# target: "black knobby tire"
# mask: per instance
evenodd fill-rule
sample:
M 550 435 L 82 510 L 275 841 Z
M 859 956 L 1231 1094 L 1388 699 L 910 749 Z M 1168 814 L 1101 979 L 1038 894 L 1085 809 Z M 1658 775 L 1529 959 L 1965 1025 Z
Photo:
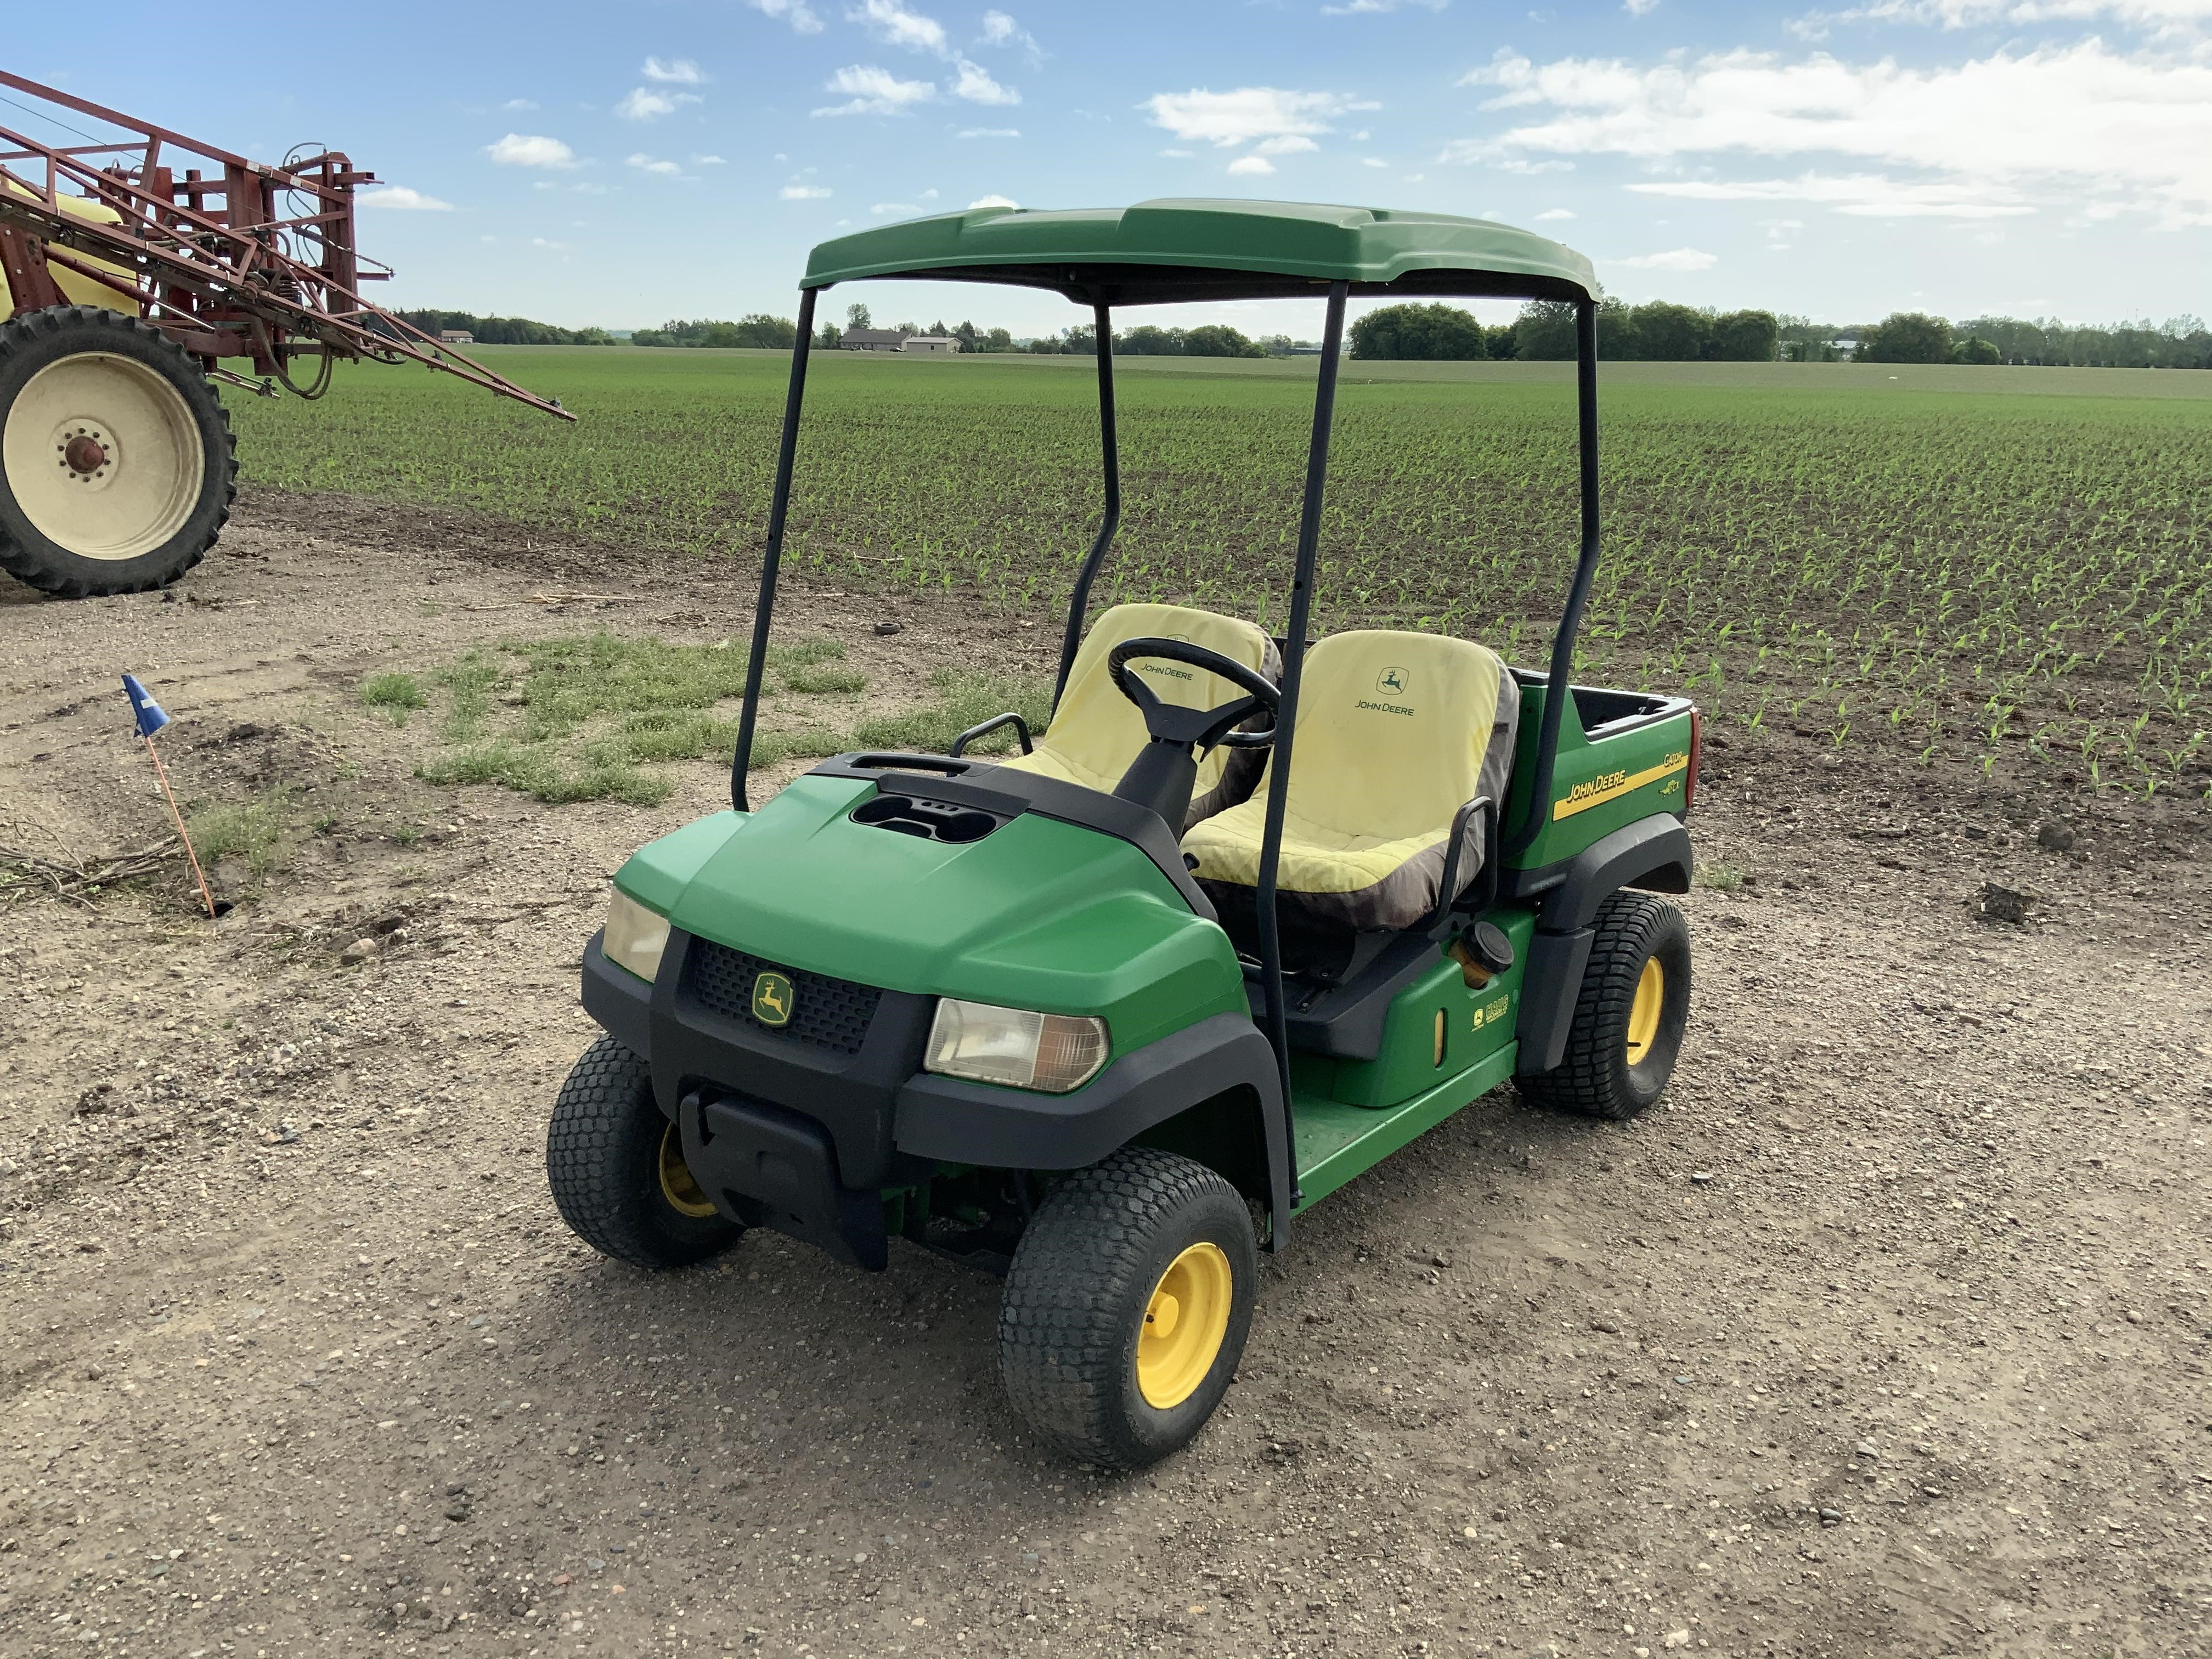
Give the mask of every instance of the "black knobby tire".
M 1054 1189 L 1024 1230 L 1005 1283 L 999 1326 L 1000 1368 L 1006 1391 L 1015 1411 L 1047 1439 L 1074 1457 L 1106 1468 L 1131 1468 L 1151 1463 L 1183 1446 L 1204 1425 L 1232 1380 L 1249 1329 L 1259 1259 L 1250 1213 L 1237 1189 L 1219 1174 L 1189 1159 L 1153 1149 L 1130 1146 L 1064 1181 Z M 1138 1382 L 1138 1351 L 1153 1293 L 1169 1268 L 1191 1247 L 1211 1244 L 1225 1256 L 1231 1288 L 1226 1327 L 1203 1379 L 1184 1400 L 1164 1409 L 1147 1401 Z
M 203 560 L 226 524 L 236 491 L 235 443 L 225 410 L 198 362 L 160 331 L 135 316 L 93 306 L 62 306 L 26 313 L 0 327 L 0 568 L 46 592 L 67 599 L 137 592 L 166 585 Z M 11 416 L 51 400 L 43 393 L 27 403 L 22 396 L 36 377 L 72 358 L 121 360 L 152 405 L 158 404 L 177 438 L 197 437 L 197 460 L 186 447 L 174 451 L 179 476 L 173 502 L 152 512 L 158 541 L 131 551 L 127 543 L 102 556 L 89 537 L 71 546 L 70 533 L 49 504 L 33 512 L 19 495 L 34 486 L 28 471 L 34 459 L 42 475 L 53 434 L 11 423 Z M 125 447 L 117 453 L 118 467 L 152 465 Z M 23 418 L 42 428 L 52 423 L 41 414 Z M 97 407 L 69 411 L 100 418 Z M 120 478 L 83 480 L 120 486 Z
M 602 1035 L 573 1066 L 555 1103 L 548 1132 L 546 1164 L 552 1195 L 563 1220 L 579 1237 L 605 1255 L 644 1268 L 669 1269 L 696 1262 L 729 1246 L 743 1229 L 718 1213 L 695 1215 L 678 1208 L 665 1186 L 660 1160 L 672 1127 L 657 1107 L 646 1061 L 610 1036 Z
M 1648 894 L 1622 890 L 1607 897 L 1597 913 L 1591 952 L 1582 981 L 1563 1060 L 1558 1068 L 1518 1079 L 1523 1094 L 1542 1106 L 1616 1121 L 1633 1119 L 1657 1102 L 1668 1085 L 1680 1051 L 1692 989 L 1690 939 L 1686 921 L 1675 905 Z M 1658 1018 L 1640 1059 L 1632 1061 L 1632 1018 L 1646 964 L 1656 962 L 1662 976 Z

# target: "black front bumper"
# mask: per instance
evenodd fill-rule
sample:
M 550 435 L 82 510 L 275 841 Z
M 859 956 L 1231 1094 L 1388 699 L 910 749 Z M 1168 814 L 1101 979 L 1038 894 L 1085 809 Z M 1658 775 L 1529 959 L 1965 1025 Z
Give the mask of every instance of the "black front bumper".
M 864 1027 L 827 1033 L 844 1048 L 766 1030 L 743 1016 L 709 1006 L 714 964 L 732 952 L 673 931 L 657 980 L 650 985 L 607 960 L 596 934 L 584 951 L 582 1003 L 596 1022 L 648 1061 L 659 1107 L 680 1128 L 692 1174 L 729 1218 L 806 1240 L 849 1264 L 880 1270 L 887 1255 L 881 1192 L 924 1180 L 940 1163 L 1042 1170 L 1081 1169 L 1199 1101 L 1249 1086 L 1266 1126 L 1267 1184 L 1288 1194 L 1288 1157 L 1272 1050 L 1251 1019 L 1218 1014 L 1115 1060 L 1093 1082 L 1072 1096 L 1035 1094 L 922 1073 L 921 1063 L 936 997 L 881 990 Z

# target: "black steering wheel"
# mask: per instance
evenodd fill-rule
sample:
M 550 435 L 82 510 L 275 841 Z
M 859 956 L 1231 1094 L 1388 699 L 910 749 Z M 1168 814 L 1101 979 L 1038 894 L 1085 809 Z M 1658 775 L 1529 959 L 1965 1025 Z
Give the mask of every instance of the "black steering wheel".
M 1275 740 L 1279 690 L 1254 670 L 1217 652 L 1182 641 L 1140 635 L 1120 641 L 1110 649 L 1108 663 L 1111 683 L 1138 708 L 1152 741 L 1192 745 L 1200 755 L 1217 745 L 1243 748 L 1268 746 Z M 1194 709 L 1163 701 L 1148 685 L 1127 674 L 1125 664 L 1139 657 L 1183 663 L 1227 679 L 1249 695 L 1212 709 Z M 1269 716 L 1265 727 L 1249 731 L 1235 729 L 1262 709 Z

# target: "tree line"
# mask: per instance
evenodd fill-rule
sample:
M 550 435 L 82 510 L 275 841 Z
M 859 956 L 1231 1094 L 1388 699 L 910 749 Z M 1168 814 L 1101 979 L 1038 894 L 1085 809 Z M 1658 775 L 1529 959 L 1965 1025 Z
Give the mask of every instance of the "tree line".
M 606 330 L 593 327 L 574 331 L 526 319 L 476 315 L 466 312 L 419 308 L 398 313 L 406 322 L 434 337 L 445 329 L 467 331 L 476 343 L 531 345 L 611 345 L 617 343 Z
M 2212 369 L 2212 331 L 2196 316 L 2186 315 L 2154 325 L 2147 320 L 2104 326 L 2075 326 L 2053 319 L 2037 320 L 1984 315 L 1954 325 L 1946 319 L 1921 313 L 1898 313 L 1876 324 L 1841 330 L 1829 329 L 1797 319 L 1784 319 L 1783 354 L 1790 361 L 1833 360 L 1842 355 L 1838 340 L 1856 340 L 1853 361 L 1899 363 L 1957 362 L 1972 364 Z
M 1351 328 L 1352 356 L 1364 360 L 1570 360 L 1577 353 L 1576 306 L 1567 301 L 1534 301 L 1510 322 L 1486 328 L 1468 311 L 1443 303 L 1406 304 L 1381 307 L 1356 319 Z M 1754 309 L 1722 313 L 1659 301 L 1632 306 L 1611 299 L 1601 301 L 1596 317 L 1598 356 L 1615 361 L 1773 361 L 1777 353 L 1780 323 L 1775 313 Z

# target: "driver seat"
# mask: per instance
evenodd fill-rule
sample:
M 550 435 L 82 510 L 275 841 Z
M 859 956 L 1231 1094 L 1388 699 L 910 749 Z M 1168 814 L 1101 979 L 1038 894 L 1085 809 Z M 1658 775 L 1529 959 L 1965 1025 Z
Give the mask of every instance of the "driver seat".
M 1452 829 L 1462 805 L 1482 795 L 1503 808 L 1517 728 L 1519 689 L 1501 659 L 1484 647 L 1455 638 L 1408 632 L 1365 629 L 1332 635 L 1315 645 L 1304 659 L 1277 879 L 1285 921 L 1362 932 L 1409 929 L 1468 889 L 1494 848 L 1485 846 L 1482 816 L 1468 819 L 1453 894 L 1441 892 Z M 1265 775 L 1252 795 L 1189 830 L 1182 842 L 1200 884 L 1228 916 L 1250 915 L 1258 883 L 1267 782 Z
M 1068 781 L 1110 795 L 1150 738 L 1142 715 L 1112 684 L 1107 659 L 1115 645 L 1136 637 L 1171 638 L 1211 650 L 1251 667 L 1273 684 L 1281 677 L 1280 655 L 1273 640 L 1255 623 L 1192 608 L 1161 604 L 1124 604 L 1109 608 L 1094 621 L 1073 664 L 1064 693 L 1047 729 L 1035 739 L 1034 752 L 1006 758 L 999 764 Z M 1200 757 L 1191 803 L 1182 829 L 1249 797 L 1263 764 L 1260 750 L 1218 747 Z M 1164 702 L 1200 709 L 1219 707 L 1246 694 L 1216 674 L 1179 663 L 1139 658 L 1129 665 Z

